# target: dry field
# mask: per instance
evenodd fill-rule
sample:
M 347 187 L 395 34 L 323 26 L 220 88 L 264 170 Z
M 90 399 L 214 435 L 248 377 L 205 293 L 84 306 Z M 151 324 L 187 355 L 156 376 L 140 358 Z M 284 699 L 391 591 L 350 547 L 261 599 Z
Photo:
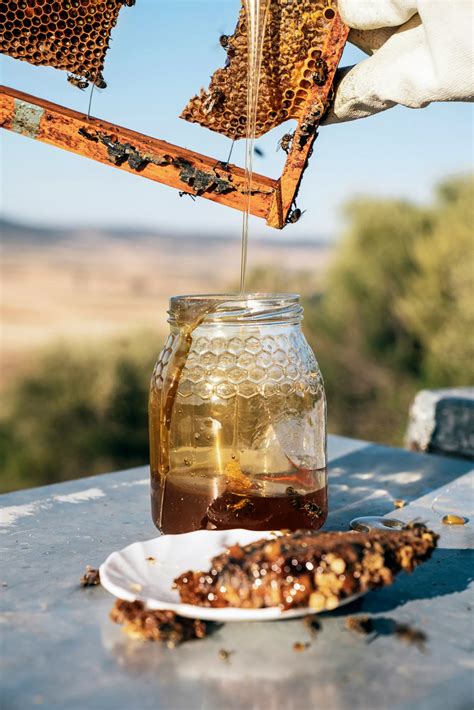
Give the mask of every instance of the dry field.
M 2 366 L 1 383 L 26 366 L 31 352 L 57 341 L 81 341 L 125 334 L 139 328 L 151 328 L 162 334 L 166 326 L 167 301 L 171 294 L 222 291 L 237 283 L 239 274 L 240 244 L 238 240 L 191 238 L 186 236 L 158 237 L 127 235 L 127 239 L 107 236 L 102 233 L 79 233 L 54 241 L 42 238 L 16 241 L 11 235 L 3 241 L 1 260 L 1 334 Z M 249 267 L 283 267 L 289 276 L 302 272 L 310 273 L 311 288 L 318 289 L 330 258 L 331 248 L 317 244 L 290 241 L 260 240 L 250 244 Z M 288 287 L 283 282 L 280 290 Z

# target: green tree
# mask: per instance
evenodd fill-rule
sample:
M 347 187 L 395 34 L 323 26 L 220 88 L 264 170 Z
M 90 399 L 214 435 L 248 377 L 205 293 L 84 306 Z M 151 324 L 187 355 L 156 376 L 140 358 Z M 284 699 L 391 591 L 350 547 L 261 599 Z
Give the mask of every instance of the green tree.
M 404 325 L 422 345 L 422 363 L 423 377 L 430 386 L 444 386 L 471 383 L 474 378 L 474 350 L 473 345 L 474 317 L 474 180 L 457 178 L 441 184 L 437 192 L 438 198 L 432 213 L 432 228 L 429 233 L 420 237 L 414 246 L 413 253 L 415 273 L 410 277 L 406 293 L 398 299 L 396 310 Z
M 0 484 L 2 491 L 62 481 L 148 462 L 147 405 L 147 392 L 154 361 L 159 350 L 151 334 L 139 332 L 129 340 L 114 340 L 84 349 L 58 346 L 40 358 L 30 374 L 14 382 L 6 394 L 4 411 L 0 424 L 0 462 L 3 472 Z
M 473 272 L 473 178 L 468 176 L 445 181 L 437 187 L 434 203 L 423 208 L 408 201 L 368 198 L 353 200 L 344 208 L 348 227 L 337 248 L 334 261 L 322 289 L 311 288 L 312 274 L 306 271 L 304 281 L 299 274 L 290 289 L 302 292 L 305 309 L 304 330 L 320 361 L 328 393 L 331 431 L 400 445 L 406 422 L 408 404 L 420 387 L 447 386 L 472 382 L 473 366 L 472 342 L 474 298 L 472 278 Z M 278 292 L 288 280 L 280 269 L 261 269 L 252 271 L 249 278 L 250 289 Z
M 108 403 L 105 411 L 104 442 L 104 452 L 113 452 L 114 457 L 120 461 L 120 468 L 142 464 L 147 460 L 148 452 L 148 427 L 147 412 L 148 388 L 151 370 L 145 373 L 143 367 L 133 360 L 122 356 L 116 364 L 115 369 L 114 386 L 110 394 Z
M 350 226 L 338 248 L 336 257 L 328 275 L 324 297 L 320 299 L 309 299 L 306 304 L 306 332 L 319 357 L 328 391 L 331 430 L 344 434 L 399 444 L 406 421 L 408 403 L 420 387 L 469 383 L 473 379 L 468 333 L 472 331 L 472 226 L 473 182 L 470 177 L 444 182 L 438 189 L 436 202 L 430 207 L 422 208 L 408 202 L 363 199 L 351 202 L 346 211 Z
M 4 490 L 10 488 L 13 482 L 19 487 L 68 479 L 76 476 L 91 459 L 96 457 L 99 446 L 100 402 L 101 397 L 98 362 L 95 358 L 66 355 L 64 351 L 58 349 L 43 358 L 34 372 L 14 384 L 6 405 L 6 412 L 1 425 L 1 433 L 2 484 Z

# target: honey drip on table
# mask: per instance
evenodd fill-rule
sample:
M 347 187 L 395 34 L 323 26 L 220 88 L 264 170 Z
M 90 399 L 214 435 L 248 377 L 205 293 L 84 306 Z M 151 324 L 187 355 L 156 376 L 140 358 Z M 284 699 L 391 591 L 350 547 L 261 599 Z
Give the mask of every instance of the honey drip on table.
M 442 519 L 442 523 L 446 525 L 464 525 L 467 523 L 467 519 L 465 517 L 456 515 L 457 514 L 445 514 Z
M 243 214 L 241 245 L 241 256 L 240 295 L 245 294 L 245 282 L 247 261 L 249 216 L 251 203 L 251 190 L 253 170 L 253 157 L 257 118 L 258 105 L 264 38 L 270 0 L 245 0 L 247 23 L 248 62 L 247 67 L 247 112 L 245 150 L 245 182 L 246 204 Z

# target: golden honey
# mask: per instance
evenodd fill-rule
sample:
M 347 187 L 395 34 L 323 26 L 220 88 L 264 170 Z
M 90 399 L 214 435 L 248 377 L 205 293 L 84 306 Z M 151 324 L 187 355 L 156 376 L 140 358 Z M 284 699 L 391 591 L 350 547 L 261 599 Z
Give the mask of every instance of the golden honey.
M 327 516 L 326 445 L 326 403 L 323 384 L 316 360 L 301 331 L 300 324 L 302 312 L 297 295 L 242 296 L 178 297 L 172 300 L 170 312 L 171 334 L 155 367 L 150 390 L 150 431 L 152 514 L 155 525 L 166 534 L 201 529 L 225 529 L 239 527 L 251 529 L 318 529 Z

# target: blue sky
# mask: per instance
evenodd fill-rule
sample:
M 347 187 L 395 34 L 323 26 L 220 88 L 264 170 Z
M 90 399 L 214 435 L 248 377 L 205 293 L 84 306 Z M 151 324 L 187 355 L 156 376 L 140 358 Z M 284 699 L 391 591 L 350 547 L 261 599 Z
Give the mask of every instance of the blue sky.
M 209 75 L 224 63 L 225 55 L 217 40 L 220 34 L 233 32 L 240 0 L 138 0 L 135 8 L 123 8 L 104 67 L 108 90 L 95 92 L 91 114 L 224 160 L 230 144 L 227 139 L 177 118 L 189 97 L 208 84 Z M 341 229 L 341 204 L 358 193 L 406 197 L 422 202 L 430 198 L 432 185 L 445 176 L 472 170 L 472 106 L 465 104 L 438 104 L 419 111 L 397 108 L 366 120 L 322 129 L 300 192 L 299 207 L 307 210 L 299 224 L 286 228 L 285 237 L 307 238 L 336 235 Z M 241 214 L 203 200 L 180 199 L 175 191 L 152 182 L 18 136 L 2 130 L 1 176 L 3 213 L 10 218 L 41 225 L 138 226 L 154 229 L 206 233 L 240 234 Z M 2 57 L 1 80 L 6 85 L 85 112 L 89 96 L 69 85 L 63 72 Z M 266 156 L 255 160 L 255 171 L 278 177 L 285 156 L 275 148 L 285 130 L 282 126 L 258 141 Z M 258 220 L 253 220 L 253 234 L 278 235 Z M 343 63 L 352 64 L 363 56 L 357 49 L 347 48 Z M 232 160 L 243 165 L 243 145 L 237 147 Z

